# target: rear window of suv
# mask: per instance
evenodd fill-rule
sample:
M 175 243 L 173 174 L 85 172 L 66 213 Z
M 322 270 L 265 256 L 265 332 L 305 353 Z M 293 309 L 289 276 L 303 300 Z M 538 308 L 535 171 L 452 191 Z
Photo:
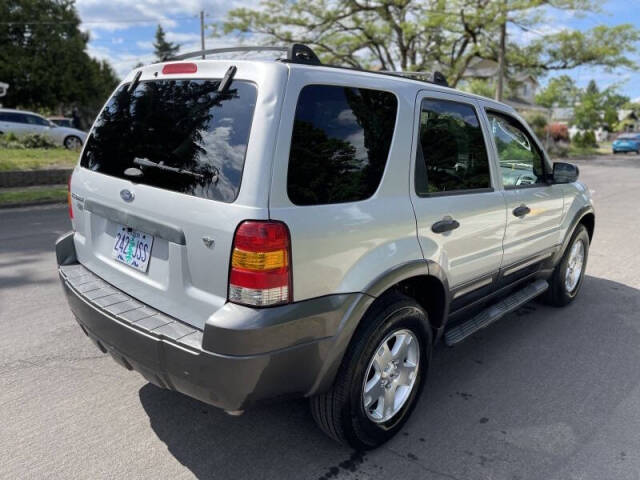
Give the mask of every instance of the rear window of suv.
M 129 94 L 127 84 L 120 87 L 109 101 L 98 119 L 86 145 L 81 162 L 82 166 L 97 172 L 164 189 L 204 198 L 228 202 L 234 202 L 240 188 L 245 156 L 257 95 L 255 84 L 234 80 L 227 92 L 217 93 L 219 80 L 158 80 L 142 82 Z
M 293 128 L 288 170 L 287 187 L 289 199 L 296 205 L 315 205 L 359 201 L 370 197 L 377 189 L 384 171 L 394 132 L 398 101 L 393 93 L 369 89 L 324 85 L 309 85 L 302 89 L 298 101 Z

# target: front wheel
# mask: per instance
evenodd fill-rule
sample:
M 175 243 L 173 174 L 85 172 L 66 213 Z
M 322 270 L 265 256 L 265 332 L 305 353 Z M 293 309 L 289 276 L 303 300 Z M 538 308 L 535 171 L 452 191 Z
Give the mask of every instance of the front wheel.
M 412 299 L 398 293 L 392 293 L 380 298 L 365 315 L 346 353 L 334 383 L 329 391 L 311 399 L 311 410 L 315 421 L 326 434 L 338 441 L 359 450 L 375 448 L 393 437 L 407 420 L 417 401 L 425 379 L 431 357 L 432 335 L 425 310 Z
M 545 302 L 554 306 L 564 306 L 570 303 L 577 295 L 582 285 L 586 268 L 590 243 L 590 239 L 586 228 L 582 225 L 578 225 L 572 236 L 560 263 L 556 266 L 550 280 L 550 286 L 544 297 Z

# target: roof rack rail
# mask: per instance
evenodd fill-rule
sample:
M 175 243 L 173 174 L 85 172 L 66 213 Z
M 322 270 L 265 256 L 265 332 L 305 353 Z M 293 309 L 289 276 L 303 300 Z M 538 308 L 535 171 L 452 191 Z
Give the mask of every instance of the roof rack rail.
M 336 68 L 402 77 L 444 86 L 449 87 L 448 83 L 444 75 L 440 71 L 430 72 L 410 72 L 388 71 L 378 71 L 332 65 L 322 64 L 313 50 L 304 44 L 294 43 L 288 46 L 243 46 L 200 50 L 182 54 L 175 57 L 171 60 L 182 60 L 199 57 L 205 59 L 207 55 L 212 55 L 225 53 L 269 51 L 280 52 L 286 52 L 286 58 L 277 59 L 284 62 L 312 65 L 321 65 L 332 68 Z
M 286 52 L 287 56 L 283 61 L 313 65 L 321 65 L 320 61 L 312 49 L 307 46 L 302 44 L 295 43 L 288 46 L 243 46 L 211 49 L 194 51 L 175 56 L 171 60 L 182 60 L 199 57 L 206 58 L 206 55 L 210 55 L 226 53 L 270 51 Z
M 448 87 L 449 85 L 447 81 L 445 76 L 439 71 L 430 72 L 420 71 L 415 72 L 393 71 L 383 71 L 385 70 L 377 72 L 379 73 L 413 79 L 416 80 L 423 81 Z

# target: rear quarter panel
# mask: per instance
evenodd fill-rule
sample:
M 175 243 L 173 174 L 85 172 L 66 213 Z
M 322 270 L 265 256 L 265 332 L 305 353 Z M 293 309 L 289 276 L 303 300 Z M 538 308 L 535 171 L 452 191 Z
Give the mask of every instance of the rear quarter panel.
M 296 68 L 292 67 L 283 105 L 283 110 L 274 158 L 270 200 L 270 218 L 286 222 L 290 230 L 292 242 L 293 292 L 295 301 L 331 294 L 361 291 L 381 274 L 402 263 L 423 258 L 417 239 L 415 218 L 408 192 L 413 111 L 416 87 L 410 85 L 405 89 L 392 84 L 388 78 L 324 68 Z M 372 197 L 363 201 L 317 206 L 296 206 L 289 200 L 287 192 L 287 173 L 292 130 L 299 93 L 303 87 L 311 84 L 339 85 L 388 91 L 396 94 L 398 105 L 395 132 L 385 170 L 379 187 Z

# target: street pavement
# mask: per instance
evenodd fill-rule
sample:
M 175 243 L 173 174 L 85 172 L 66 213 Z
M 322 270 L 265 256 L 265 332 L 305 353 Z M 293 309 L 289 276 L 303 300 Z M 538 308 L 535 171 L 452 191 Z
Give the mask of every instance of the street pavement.
M 581 296 L 566 309 L 555 309 L 533 302 L 454 348 L 437 348 L 425 394 L 401 434 L 380 449 L 360 455 L 335 444 L 316 429 L 303 400 L 258 407 L 237 418 L 174 392 L 159 389 L 100 353 L 78 328 L 66 304 L 57 276 L 53 246 L 56 237 L 70 228 L 65 207 L 44 207 L 0 211 L 0 478 L 40 479 L 103 478 L 327 479 L 494 479 L 595 480 L 640 478 L 640 227 L 640 155 L 580 161 L 581 178 L 592 189 L 597 208 L 596 231 Z

